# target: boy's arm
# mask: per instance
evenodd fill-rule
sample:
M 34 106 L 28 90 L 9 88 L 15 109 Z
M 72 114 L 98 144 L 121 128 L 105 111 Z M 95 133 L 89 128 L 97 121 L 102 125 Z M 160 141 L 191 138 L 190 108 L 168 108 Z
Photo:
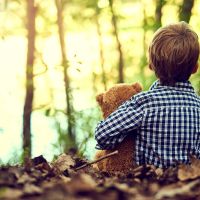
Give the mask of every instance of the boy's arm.
M 142 120 L 143 113 L 142 104 L 137 102 L 134 97 L 132 99 L 127 101 L 123 104 L 107 118 L 103 121 L 100 122 L 97 126 L 95 132 L 95 138 L 97 142 L 96 148 L 99 149 L 113 149 L 117 144 L 121 143 L 126 136 L 128 132 L 138 129 L 140 127 Z

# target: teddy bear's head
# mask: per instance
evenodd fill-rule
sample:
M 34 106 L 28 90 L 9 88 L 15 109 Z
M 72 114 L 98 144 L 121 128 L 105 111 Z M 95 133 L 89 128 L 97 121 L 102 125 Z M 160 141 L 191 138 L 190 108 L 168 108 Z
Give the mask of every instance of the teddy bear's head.
M 101 108 L 103 115 L 104 118 L 108 117 L 111 113 L 117 109 L 122 103 L 129 99 L 134 95 L 140 92 L 142 89 L 141 85 L 138 83 L 131 84 L 121 83 L 122 84 L 117 84 L 112 87 L 107 91 L 98 95 L 97 95 L 96 99 L 98 103 Z

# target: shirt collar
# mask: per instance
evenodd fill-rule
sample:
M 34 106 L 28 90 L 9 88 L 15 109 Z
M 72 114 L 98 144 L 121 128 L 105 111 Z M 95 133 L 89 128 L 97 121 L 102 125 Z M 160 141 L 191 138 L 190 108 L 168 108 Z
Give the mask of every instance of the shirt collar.
M 151 86 L 149 90 L 159 89 L 163 88 L 162 89 L 166 88 L 167 89 L 178 90 L 190 92 L 194 92 L 194 89 L 191 84 L 190 81 L 176 82 L 174 86 L 172 86 L 162 85 L 159 80 L 156 80 Z

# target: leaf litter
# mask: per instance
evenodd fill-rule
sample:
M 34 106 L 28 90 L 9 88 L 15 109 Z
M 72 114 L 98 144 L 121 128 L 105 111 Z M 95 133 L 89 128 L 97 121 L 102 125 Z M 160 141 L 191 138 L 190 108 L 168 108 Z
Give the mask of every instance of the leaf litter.
M 29 160 L 25 166 L 14 166 L 0 167 L 0 199 L 5 200 L 62 200 L 66 199 L 73 200 L 88 200 L 92 199 L 99 200 L 116 200 L 120 199 L 131 200 L 145 200 L 178 199 L 182 200 L 195 199 L 200 200 L 200 162 L 192 158 L 192 165 L 181 165 L 175 168 L 169 168 L 166 170 L 159 169 L 149 165 L 145 166 L 140 166 L 134 169 L 132 169 L 126 174 L 118 172 L 115 173 L 101 172 L 95 168 L 86 160 L 78 157 L 74 154 L 62 154 L 54 161 L 49 164 L 43 156 L 39 156 Z M 83 165 L 87 166 L 78 170 L 76 170 Z

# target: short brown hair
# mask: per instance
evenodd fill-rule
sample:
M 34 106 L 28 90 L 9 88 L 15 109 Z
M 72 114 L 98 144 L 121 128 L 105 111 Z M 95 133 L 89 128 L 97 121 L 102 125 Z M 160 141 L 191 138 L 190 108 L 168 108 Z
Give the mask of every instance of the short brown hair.
M 185 81 L 188 80 L 194 68 L 198 61 L 199 53 L 199 46 L 198 37 L 196 33 L 191 29 L 187 23 L 183 22 L 179 22 L 179 23 L 168 25 L 157 30 L 151 43 L 149 47 L 149 66 L 154 70 L 156 75 L 160 80 L 162 84 L 170 85 L 174 85 L 175 82 Z

